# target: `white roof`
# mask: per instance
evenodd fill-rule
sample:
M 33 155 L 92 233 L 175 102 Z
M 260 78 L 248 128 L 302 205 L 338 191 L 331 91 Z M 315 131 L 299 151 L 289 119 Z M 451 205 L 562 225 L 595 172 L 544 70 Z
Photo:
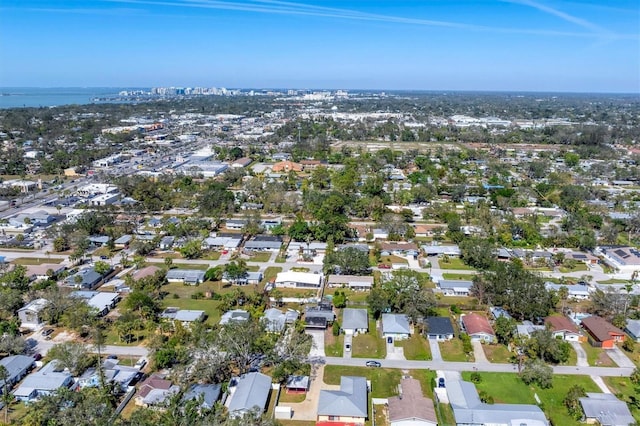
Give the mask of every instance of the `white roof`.
M 310 284 L 318 286 L 321 284 L 322 276 L 321 274 L 316 274 L 303 272 L 289 271 L 278 273 L 275 280 L 275 283 L 296 282 L 307 284 Z

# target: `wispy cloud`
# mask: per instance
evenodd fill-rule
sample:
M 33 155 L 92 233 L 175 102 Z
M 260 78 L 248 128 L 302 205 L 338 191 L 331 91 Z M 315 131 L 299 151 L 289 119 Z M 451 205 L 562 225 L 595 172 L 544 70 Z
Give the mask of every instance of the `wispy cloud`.
M 503 0 L 507 2 L 527 6 L 556 17 L 569 23 L 579 26 L 592 32 L 594 36 L 601 38 L 617 38 L 615 34 L 608 30 L 582 18 L 570 14 L 538 2 L 531 0 Z
M 556 36 L 603 39 L 627 38 L 636 39 L 640 38 L 637 34 L 629 35 L 615 34 L 588 21 L 531 0 L 504 0 L 502 1 L 528 6 L 549 14 L 576 25 L 587 31 L 566 31 L 543 29 L 512 28 L 473 24 L 449 21 L 414 18 L 370 13 L 354 10 L 279 0 L 250 0 L 245 2 L 221 0 L 99 0 L 103 3 L 112 3 L 135 6 L 162 6 L 187 9 L 208 9 L 270 14 L 317 17 L 359 21 L 381 22 L 408 25 L 459 29 L 471 31 L 510 34 L 518 34 L 548 36 Z M 130 9 L 126 8 L 118 9 L 58 9 L 52 8 L 47 10 L 54 12 L 87 13 L 101 14 L 130 13 Z M 145 10 L 149 13 L 156 13 L 151 10 Z

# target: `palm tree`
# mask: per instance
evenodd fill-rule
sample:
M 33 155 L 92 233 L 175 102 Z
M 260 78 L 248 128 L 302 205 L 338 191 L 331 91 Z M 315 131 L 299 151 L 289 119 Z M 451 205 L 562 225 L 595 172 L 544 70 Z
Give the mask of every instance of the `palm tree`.
M 4 365 L 0 365 L 0 379 L 2 382 L 2 394 L 1 399 L 4 406 L 4 423 L 8 425 L 8 416 L 9 406 L 13 400 L 13 395 L 9 392 L 7 380 L 9 379 L 9 373 Z

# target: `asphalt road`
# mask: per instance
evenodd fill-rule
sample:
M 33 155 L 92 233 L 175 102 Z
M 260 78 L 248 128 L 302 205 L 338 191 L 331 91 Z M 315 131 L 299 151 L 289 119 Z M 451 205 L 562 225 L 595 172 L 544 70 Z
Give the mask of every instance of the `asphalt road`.
M 517 367 L 513 364 L 502 364 L 494 363 L 482 364 L 459 362 L 435 361 L 386 360 L 382 359 L 376 361 L 381 362 L 383 368 L 406 369 L 423 369 L 457 371 L 467 371 L 498 372 L 514 373 L 517 372 Z M 629 376 L 633 370 L 632 368 L 597 367 L 553 366 L 554 374 L 573 375 L 610 376 Z M 325 363 L 328 365 L 363 366 L 368 359 L 360 358 L 325 357 L 315 359 L 314 362 Z

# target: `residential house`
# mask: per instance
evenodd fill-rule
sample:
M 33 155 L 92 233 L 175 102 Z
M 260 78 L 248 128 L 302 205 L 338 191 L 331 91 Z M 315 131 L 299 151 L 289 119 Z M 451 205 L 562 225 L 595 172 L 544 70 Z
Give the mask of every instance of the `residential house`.
M 160 250 L 170 250 L 173 246 L 175 241 L 175 237 L 173 236 L 164 236 L 160 241 L 159 246 Z
M 221 317 L 220 324 L 223 325 L 233 321 L 235 322 L 246 321 L 250 318 L 250 314 L 247 311 L 239 309 L 229 311 L 225 312 Z
M 584 284 L 578 284 L 568 285 L 558 284 L 551 282 L 545 282 L 545 286 L 548 291 L 553 291 L 558 292 L 561 287 L 566 287 L 567 291 L 567 295 L 568 299 L 579 300 L 589 300 L 591 291 L 589 286 Z
M 417 256 L 418 252 L 418 246 L 414 243 L 390 242 L 381 242 L 380 247 L 381 251 L 390 253 L 398 256 L 413 255 Z
M 113 292 L 96 292 L 96 294 L 87 301 L 90 307 L 96 310 L 99 316 L 103 316 L 107 314 L 111 309 L 115 308 L 116 303 L 120 301 L 120 297 L 119 293 Z
M 317 414 L 317 424 L 363 425 L 367 419 L 368 415 L 368 399 L 367 395 L 368 389 L 367 381 L 364 377 L 342 376 L 340 382 L 340 390 L 321 390 L 319 396 Z
M 96 288 L 99 283 L 103 281 L 103 276 L 95 271 L 93 268 L 87 268 L 79 271 L 74 275 L 68 277 L 65 282 L 69 286 L 86 290 L 92 290 Z
M 162 271 L 162 269 L 156 266 L 152 265 L 150 265 L 137 270 L 131 274 L 132 278 L 136 281 L 146 278 L 154 276 L 158 271 Z
M 443 279 L 436 282 L 436 291 L 441 292 L 443 296 L 469 296 L 473 285 L 473 282 L 469 280 L 445 280 Z
M 313 273 L 290 271 L 281 272 L 276 275 L 275 282 L 275 287 L 294 288 L 319 288 L 322 283 L 322 275 Z
M 292 375 L 288 377 L 285 387 L 287 393 L 292 393 L 296 394 L 305 393 L 309 390 L 310 380 L 309 376 Z
M 175 323 L 179 323 L 186 328 L 190 328 L 192 324 L 203 321 L 206 317 L 205 311 L 201 310 L 186 310 L 173 307 L 169 307 L 165 309 L 161 315 L 161 317 L 166 318 L 171 320 Z
M 168 282 L 173 283 L 179 283 L 193 285 L 197 285 L 203 282 L 205 277 L 205 271 L 201 270 L 183 269 L 172 269 L 167 272 L 166 278 Z
M 179 391 L 179 386 L 173 385 L 171 381 L 164 379 L 162 375 L 153 374 L 146 379 L 141 385 L 135 397 L 135 405 L 145 407 L 156 406 L 160 405 L 173 395 Z
M 620 400 L 614 394 L 596 393 L 586 393 L 587 397 L 578 398 L 584 413 L 585 422 L 589 424 L 598 424 L 602 426 L 627 426 L 637 424 L 626 403 Z
M 460 256 L 460 250 L 459 246 L 455 245 L 423 245 L 421 248 L 426 256 L 442 256 L 444 255 L 458 257 L 456 256 Z
M 272 167 L 272 171 L 275 173 L 283 173 L 281 172 L 287 173 L 291 171 L 296 172 L 300 172 L 303 170 L 303 166 L 301 164 L 290 161 L 280 161 L 282 162 L 275 163 Z
M 234 235 L 211 237 L 206 238 L 203 242 L 203 247 L 210 250 L 225 250 L 232 251 L 237 249 L 241 244 L 243 239 L 242 235 L 238 234 L 234 234 Z
M 400 396 L 395 396 L 388 398 L 388 411 L 389 421 L 391 426 L 437 426 L 438 424 L 433 401 L 431 399 L 424 397 L 420 383 L 417 379 L 406 377 L 401 380 L 400 386 L 401 392 Z
M 640 320 L 627 320 L 627 324 L 626 325 L 625 330 L 630 338 L 634 341 L 636 342 L 640 342 Z
M 75 387 L 73 378 L 69 372 L 62 371 L 58 367 L 58 360 L 53 360 L 36 372 L 30 374 L 22 381 L 17 389 L 13 393 L 14 397 L 19 400 L 26 403 L 37 401 L 40 397 L 48 395 L 64 387 L 71 389 Z
M 40 299 L 35 299 L 23 307 L 18 310 L 18 316 L 21 323 L 21 327 L 26 329 L 35 330 L 39 328 L 43 325 L 43 321 L 39 313 L 48 305 L 49 301 L 45 299 L 39 298 Z
M 408 339 L 411 334 L 411 329 L 407 315 L 403 314 L 382 313 L 382 326 L 383 336 L 385 339 L 400 340 Z
M 624 332 L 599 316 L 591 316 L 589 317 L 583 318 L 581 322 L 583 327 L 588 334 L 588 339 L 590 344 L 595 347 L 599 347 L 607 349 L 614 348 L 616 342 L 620 342 L 624 341 L 625 336 Z
M 247 167 L 251 164 L 253 160 L 249 157 L 242 157 L 232 162 L 231 167 L 236 168 L 243 168 Z
M 518 336 L 529 337 L 536 331 L 543 330 L 546 328 L 542 325 L 536 325 L 529 321 L 523 321 L 522 324 L 516 325 L 516 332 Z
M 352 290 L 361 291 L 366 291 L 370 290 L 373 284 L 373 277 L 371 276 L 340 275 L 332 275 L 334 274 L 328 276 L 326 282 L 328 287 L 344 287 L 348 288 Z
M 567 341 L 582 341 L 586 340 L 579 330 L 575 323 L 565 316 L 550 316 L 545 319 L 545 323 L 551 330 L 555 338 L 560 338 Z
M 426 328 L 425 333 L 428 339 L 434 339 L 439 341 L 443 341 L 450 340 L 454 337 L 454 330 L 453 325 L 449 317 L 428 317 L 424 319 L 426 323 Z
M 368 313 L 366 309 L 348 308 L 343 309 L 343 316 L 342 320 L 341 329 L 345 334 L 350 335 L 356 335 L 360 333 L 364 333 L 368 332 Z
M 54 264 L 42 263 L 44 264 L 32 265 L 25 265 L 26 270 L 25 275 L 29 277 L 30 281 L 34 281 L 45 280 L 54 277 L 54 278 L 66 269 L 66 266 L 63 264 Z
M 131 383 L 140 376 L 140 370 L 135 367 L 120 365 L 118 359 L 107 359 L 103 361 L 102 372 L 99 372 L 95 367 L 89 369 L 75 380 L 79 388 L 93 387 L 96 388 L 102 386 L 102 377 L 109 383 L 117 384 L 122 392 L 126 392 Z
M 487 343 L 493 343 L 496 339 L 494 331 L 487 318 L 475 313 L 465 314 L 461 315 L 460 322 L 461 328 L 468 334 L 472 341 L 481 341 Z
M 315 328 L 326 329 L 327 325 L 331 323 L 335 320 L 335 314 L 332 305 L 329 303 L 320 302 L 317 306 L 309 306 L 305 308 L 305 328 Z
M 272 387 L 272 382 L 271 377 L 258 372 L 252 372 L 242 376 L 237 379 L 233 379 L 229 387 L 228 410 L 231 418 L 241 417 L 250 411 L 257 410 L 260 416 L 264 410 Z
M 274 308 L 266 309 L 261 320 L 265 325 L 267 331 L 275 333 L 279 333 L 282 332 L 287 324 L 293 324 L 297 319 L 299 315 L 297 311 L 290 309 L 285 312 L 283 312 L 278 309 Z
M 512 319 L 511 315 L 504 308 L 500 307 L 490 307 L 489 309 L 491 314 L 496 321 L 499 317 L 503 317 L 507 319 Z
M 186 391 L 182 399 L 183 402 L 195 400 L 201 400 L 200 408 L 208 410 L 212 409 L 220 397 L 221 393 L 221 384 L 194 384 Z
M 466 381 L 448 379 L 446 387 L 446 391 L 448 399 L 454 414 L 456 425 L 461 426 L 484 426 L 507 425 L 548 426 L 548 422 L 543 411 L 537 405 L 529 404 L 488 404 L 481 401 L 474 384 Z
M 114 243 L 115 248 L 122 249 L 127 248 L 131 242 L 134 236 L 130 235 L 122 235 L 122 236 L 115 240 Z
M 244 248 L 245 251 L 268 251 L 277 252 L 280 250 L 282 243 L 282 239 L 278 236 L 274 236 L 258 235 L 255 236 L 245 243 Z
M 0 360 L 0 365 L 4 367 L 7 375 L 6 380 L 7 387 L 10 389 L 27 375 L 30 370 L 34 368 L 35 364 L 34 358 L 30 356 L 20 355 L 13 355 L 5 357 Z M 0 380 L 0 393 L 3 392 L 5 380 Z
M 221 281 L 225 283 L 232 283 L 237 285 L 241 285 L 258 284 L 262 281 L 263 277 L 262 272 L 246 272 L 246 275 L 244 277 L 238 278 L 231 280 L 226 272 L 223 273 Z

